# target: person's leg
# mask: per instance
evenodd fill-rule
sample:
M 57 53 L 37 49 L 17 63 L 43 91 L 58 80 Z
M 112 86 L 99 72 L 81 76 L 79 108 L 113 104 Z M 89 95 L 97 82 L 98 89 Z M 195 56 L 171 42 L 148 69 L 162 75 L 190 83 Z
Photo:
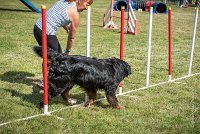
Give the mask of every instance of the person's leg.
M 57 35 L 47 35 L 47 46 L 51 48 L 57 52 L 62 53 L 62 50 L 59 42 L 56 36 Z M 34 36 L 39 45 L 42 46 L 42 30 L 40 29 L 35 25 L 34 28 L 33 33 L 34 31 Z
M 47 46 L 60 53 L 62 53 L 62 51 L 60 45 L 56 36 L 54 35 L 47 35 Z M 33 30 L 34 36 L 36 40 L 37 41 L 39 46 L 42 46 L 42 30 L 40 29 L 35 25 Z M 40 90 L 42 93 L 44 86 L 44 82 L 45 81 L 41 80 L 37 83 L 37 86 Z
M 41 29 L 40 29 L 35 25 L 33 30 L 34 36 L 36 40 L 38 43 L 38 45 L 42 46 L 42 33 Z
M 47 35 L 47 42 L 48 46 L 57 52 L 62 53 L 62 50 L 59 42 L 56 36 L 57 35 Z

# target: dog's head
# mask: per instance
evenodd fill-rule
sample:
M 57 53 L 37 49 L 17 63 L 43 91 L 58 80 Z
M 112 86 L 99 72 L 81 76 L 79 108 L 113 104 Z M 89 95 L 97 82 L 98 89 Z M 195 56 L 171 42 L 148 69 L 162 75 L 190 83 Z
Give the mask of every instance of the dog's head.
M 113 65 L 119 68 L 120 72 L 120 73 L 122 76 L 124 78 L 131 74 L 131 66 L 126 62 L 117 58 L 113 58 L 114 60 L 113 61 Z
M 123 61 L 121 65 L 121 67 L 126 77 L 131 74 L 131 67 L 127 62 Z

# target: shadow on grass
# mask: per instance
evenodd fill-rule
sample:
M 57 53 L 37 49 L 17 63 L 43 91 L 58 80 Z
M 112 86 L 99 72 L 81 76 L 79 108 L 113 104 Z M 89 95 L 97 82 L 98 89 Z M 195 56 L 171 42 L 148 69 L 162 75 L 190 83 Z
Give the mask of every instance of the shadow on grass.
M 11 93 L 11 96 L 18 97 L 22 99 L 22 100 L 33 104 L 37 106 L 38 107 L 40 102 L 43 100 L 43 94 L 39 92 L 38 87 L 37 89 L 36 84 L 39 80 L 34 78 L 35 75 L 31 73 L 22 71 L 9 71 L 0 76 L 0 80 L 8 82 L 13 83 L 25 84 L 29 86 L 32 86 L 33 92 L 30 94 L 23 93 L 15 89 L 1 89 L 4 90 L 7 92 Z M 81 93 L 73 93 L 72 97 L 78 100 L 77 104 L 78 103 L 80 103 L 84 102 L 84 98 L 85 94 L 84 91 Z M 51 99 L 51 101 L 49 101 L 49 104 L 59 104 L 61 103 L 67 105 L 65 101 L 64 101 L 60 95 L 56 97 Z M 98 103 L 97 101 L 94 105 L 98 106 L 99 107 L 106 108 L 110 107 L 108 105 L 104 105 L 100 100 Z M 74 88 L 76 88 L 75 86 Z
M 38 108 L 40 108 L 40 102 L 44 101 L 43 100 L 43 93 L 40 93 L 38 89 L 35 87 L 33 87 L 33 92 L 31 94 L 23 93 L 15 89 L 10 89 L 2 88 L 4 89 L 0 88 L 1 91 L 5 90 L 4 91 L 11 95 L 11 97 L 19 98 L 21 99 L 19 101 L 15 101 L 15 99 L 13 98 L 12 100 L 18 105 L 20 105 L 30 107 L 30 105 L 23 103 L 21 102 L 26 102 L 31 103 L 37 107 Z M 53 98 L 49 101 L 49 105 L 54 104 L 62 104 L 68 106 L 69 106 L 63 98 L 59 95 L 59 96 Z M 80 93 L 80 94 L 73 95 L 72 97 L 78 99 L 77 104 L 79 103 L 83 103 L 84 101 L 84 93 Z
M 40 80 L 34 78 L 35 75 L 31 73 L 22 71 L 9 71 L 0 76 L 0 80 L 2 81 L 6 81 L 12 83 L 18 83 L 25 84 L 30 86 L 31 85 L 36 85 L 34 84 Z
M 0 8 L 0 11 L 7 11 L 20 12 L 33 12 L 31 10 L 27 10 L 17 9 L 12 9 L 4 8 Z
M 21 93 L 21 92 L 15 89 L 4 89 L 6 88 L 0 90 L 4 90 L 4 91 L 9 93 L 10 95 L 11 93 L 11 97 L 16 97 L 21 99 L 19 100 L 21 101 L 15 101 L 15 100 L 14 98 L 11 100 L 14 100 L 17 105 L 21 105 L 29 107 L 31 106 L 27 104 L 27 105 L 24 103 L 21 102 L 25 101 L 26 101 L 26 102 L 34 104 L 37 108 L 39 105 L 40 99 L 41 101 L 43 97 L 42 93 L 41 95 L 37 89 L 33 89 L 33 92 L 30 94 Z
M 43 94 L 39 92 L 38 87 L 37 89 L 36 84 L 39 80 L 33 77 L 36 76 L 32 73 L 27 72 L 23 71 L 9 71 L 0 76 L 0 80 L 3 81 L 13 83 L 26 84 L 24 85 L 32 86 L 33 92 L 30 94 L 22 93 L 19 91 L 15 89 L 0 89 L 11 93 L 11 97 L 12 96 L 18 97 L 23 99 L 21 100 L 32 103 L 37 106 L 39 106 L 39 104 L 43 99 Z M 66 103 L 61 99 L 63 98 L 59 96 L 54 98 L 50 101 L 50 104 L 61 103 Z M 84 93 L 80 94 L 73 95 L 74 98 L 78 98 L 78 100 L 83 101 L 84 97 Z
M 39 104 L 39 100 L 42 100 L 42 96 L 39 92 L 39 91 L 36 87 L 36 82 L 40 81 L 39 80 L 34 78 L 35 75 L 32 73 L 27 72 L 23 71 L 9 71 L 7 72 L 6 72 L 0 76 L 0 80 L 3 81 L 11 83 L 15 83 L 24 84 L 30 86 L 34 86 L 32 87 L 33 91 L 31 94 L 29 94 L 21 93 L 19 90 L 15 89 L 0 89 L 1 90 L 3 90 L 10 93 L 12 95 L 10 96 L 22 98 L 22 100 L 29 102 L 30 102 L 35 105 L 37 105 Z
M 6 88 L 0 89 L 1 90 L 7 92 L 12 95 L 11 96 L 11 97 L 15 97 L 20 98 L 20 101 L 15 101 L 15 99 L 11 99 L 15 102 L 15 104 L 28 107 L 32 107 L 31 106 L 25 103 L 21 103 L 24 101 L 25 102 L 31 103 L 37 107 L 39 110 L 40 108 L 40 103 L 43 99 L 43 94 L 38 92 L 40 91 L 34 87 L 33 90 L 34 91 L 30 94 L 22 93 L 14 89 L 4 89 Z M 58 96 L 54 98 L 49 101 L 49 105 L 56 104 L 62 104 L 66 106 L 71 106 L 69 105 L 68 105 L 64 99 L 59 95 L 60 96 Z M 75 104 L 79 104 L 84 102 L 84 99 L 85 93 L 80 93 L 78 94 L 73 94 L 72 97 L 73 98 L 77 99 L 77 103 Z M 93 104 L 93 105 L 104 109 L 111 108 L 111 106 L 107 103 L 105 104 L 101 102 L 103 101 L 98 101 Z M 42 108 L 41 110 L 43 110 Z

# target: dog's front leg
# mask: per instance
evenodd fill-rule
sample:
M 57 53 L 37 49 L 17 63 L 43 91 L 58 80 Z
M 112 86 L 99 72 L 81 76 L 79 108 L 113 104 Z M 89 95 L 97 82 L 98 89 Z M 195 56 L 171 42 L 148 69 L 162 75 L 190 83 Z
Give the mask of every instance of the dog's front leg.
M 72 87 L 68 87 L 64 90 L 65 91 L 61 93 L 62 98 L 66 101 L 68 101 L 66 102 L 70 105 L 73 105 L 74 104 L 72 98 L 69 94 L 70 89 L 74 86 L 70 86 Z
M 87 93 L 89 97 L 89 99 L 85 104 L 84 106 L 86 107 L 90 107 L 94 102 L 96 100 L 97 92 L 96 91 L 86 90 Z
M 115 90 L 111 89 L 110 90 L 106 90 L 106 96 L 107 100 L 112 107 L 118 109 L 125 109 L 125 107 L 119 104 L 118 105 L 118 101 L 117 98 L 115 94 Z

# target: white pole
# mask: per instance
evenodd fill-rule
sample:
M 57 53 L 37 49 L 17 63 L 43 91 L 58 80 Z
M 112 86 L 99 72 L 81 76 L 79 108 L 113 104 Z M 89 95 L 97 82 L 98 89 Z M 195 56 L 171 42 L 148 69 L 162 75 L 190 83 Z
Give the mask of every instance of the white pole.
M 149 21 L 149 26 L 148 41 L 148 57 L 147 64 L 147 68 L 146 72 L 147 70 L 146 75 L 146 87 L 150 86 L 149 85 L 149 81 L 150 69 L 150 60 L 151 48 L 151 44 L 152 30 L 152 19 L 153 11 L 153 7 L 150 7 L 150 9 L 149 14 L 150 12 Z
M 196 8 L 195 16 L 194 25 L 193 33 L 192 42 L 192 46 L 191 50 L 190 59 L 189 68 L 188 75 L 191 75 L 191 73 L 193 58 L 194 49 L 195 43 L 196 31 L 198 16 L 198 10 L 200 9 Z
M 87 22 L 86 27 L 86 56 L 89 57 L 90 57 L 90 20 L 91 12 L 91 8 L 92 7 L 88 6 L 87 11 L 86 22 L 87 20 L 86 24 Z M 87 102 L 89 98 L 87 94 L 85 94 L 85 102 Z
M 86 42 L 87 46 L 86 47 L 86 56 L 89 57 L 90 57 L 90 18 L 91 8 L 92 7 L 88 6 L 87 13 L 87 20 L 86 29 L 87 27 L 86 31 L 87 37 Z

